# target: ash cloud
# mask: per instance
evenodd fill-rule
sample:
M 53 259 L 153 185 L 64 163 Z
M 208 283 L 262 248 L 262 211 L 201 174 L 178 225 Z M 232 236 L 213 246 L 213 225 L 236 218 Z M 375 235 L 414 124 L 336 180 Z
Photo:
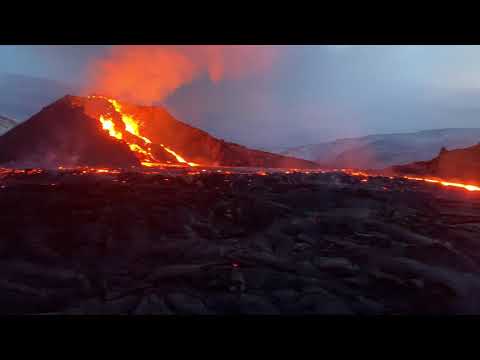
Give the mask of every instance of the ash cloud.
M 205 75 L 215 84 L 227 79 L 232 80 L 239 79 L 267 71 L 278 57 L 281 48 L 268 46 L 215 46 L 204 45 L 200 46 L 121 46 L 112 48 L 107 55 L 93 61 L 89 65 L 89 80 L 84 92 L 97 93 L 140 104 L 151 105 L 155 102 L 163 101 L 178 89 Z

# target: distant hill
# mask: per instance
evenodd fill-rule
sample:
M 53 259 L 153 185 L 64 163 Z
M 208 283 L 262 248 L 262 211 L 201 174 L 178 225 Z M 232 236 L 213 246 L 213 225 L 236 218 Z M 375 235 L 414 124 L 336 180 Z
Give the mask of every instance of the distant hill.
M 379 169 L 394 165 L 402 164 L 431 159 L 436 156 L 442 147 L 449 149 L 472 146 L 480 141 L 480 128 L 452 128 L 446 129 L 428 130 L 410 133 L 387 134 L 371 135 L 363 137 L 337 140 L 323 143 L 292 148 L 278 152 L 283 155 L 301 158 L 336 167 L 363 168 Z
M 13 120 L 11 119 L 0 115 L 0 135 L 2 135 L 12 128 L 18 124 Z

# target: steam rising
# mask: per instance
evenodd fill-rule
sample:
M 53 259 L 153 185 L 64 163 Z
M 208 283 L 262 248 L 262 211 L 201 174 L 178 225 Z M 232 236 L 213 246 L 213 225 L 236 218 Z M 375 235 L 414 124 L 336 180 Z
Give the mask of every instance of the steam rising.
M 203 75 L 207 75 L 212 82 L 217 83 L 226 79 L 237 79 L 265 71 L 272 65 L 278 53 L 278 48 L 267 46 L 215 46 L 121 46 L 112 48 L 108 55 L 90 64 L 90 81 L 86 91 L 90 93 L 97 93 L 141 104 L 150 104 L 157 101 L 162 101 L 176 90 L 182 86 L 188 84 Z

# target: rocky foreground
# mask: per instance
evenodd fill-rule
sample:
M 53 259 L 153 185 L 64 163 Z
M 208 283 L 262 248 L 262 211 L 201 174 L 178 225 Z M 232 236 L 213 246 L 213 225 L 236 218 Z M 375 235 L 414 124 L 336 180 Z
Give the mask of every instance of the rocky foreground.
M 277 173 L 266 175 L 251 173 L 202 172 L 186 174 L 152 173 L 93 173 L 77 171 L 4 171 L 0 177 L 1 236 L 0 249 L 0 312 L 4 314 L 338 314 L 441 314 L 480 313 L 480 194 L 419 182 L 398 179 L 353 177 L 342 173 Z

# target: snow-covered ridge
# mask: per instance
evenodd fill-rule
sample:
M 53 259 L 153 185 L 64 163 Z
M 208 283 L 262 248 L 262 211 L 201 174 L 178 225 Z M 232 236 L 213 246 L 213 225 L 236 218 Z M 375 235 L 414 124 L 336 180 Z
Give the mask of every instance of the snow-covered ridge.
M 411 133 L 383 134 L 355 138 L 339 139 L 334 141 L 291 148 L 280 152 L 281 154 L 341 167 L 381 168 L 394 165 L 418 161 L 429 160 L 437 155 L 441 148 L 453 149 L 471 146 L 480 142 L 480 128 L 452 128 L 446 129 L 427 130 Z

